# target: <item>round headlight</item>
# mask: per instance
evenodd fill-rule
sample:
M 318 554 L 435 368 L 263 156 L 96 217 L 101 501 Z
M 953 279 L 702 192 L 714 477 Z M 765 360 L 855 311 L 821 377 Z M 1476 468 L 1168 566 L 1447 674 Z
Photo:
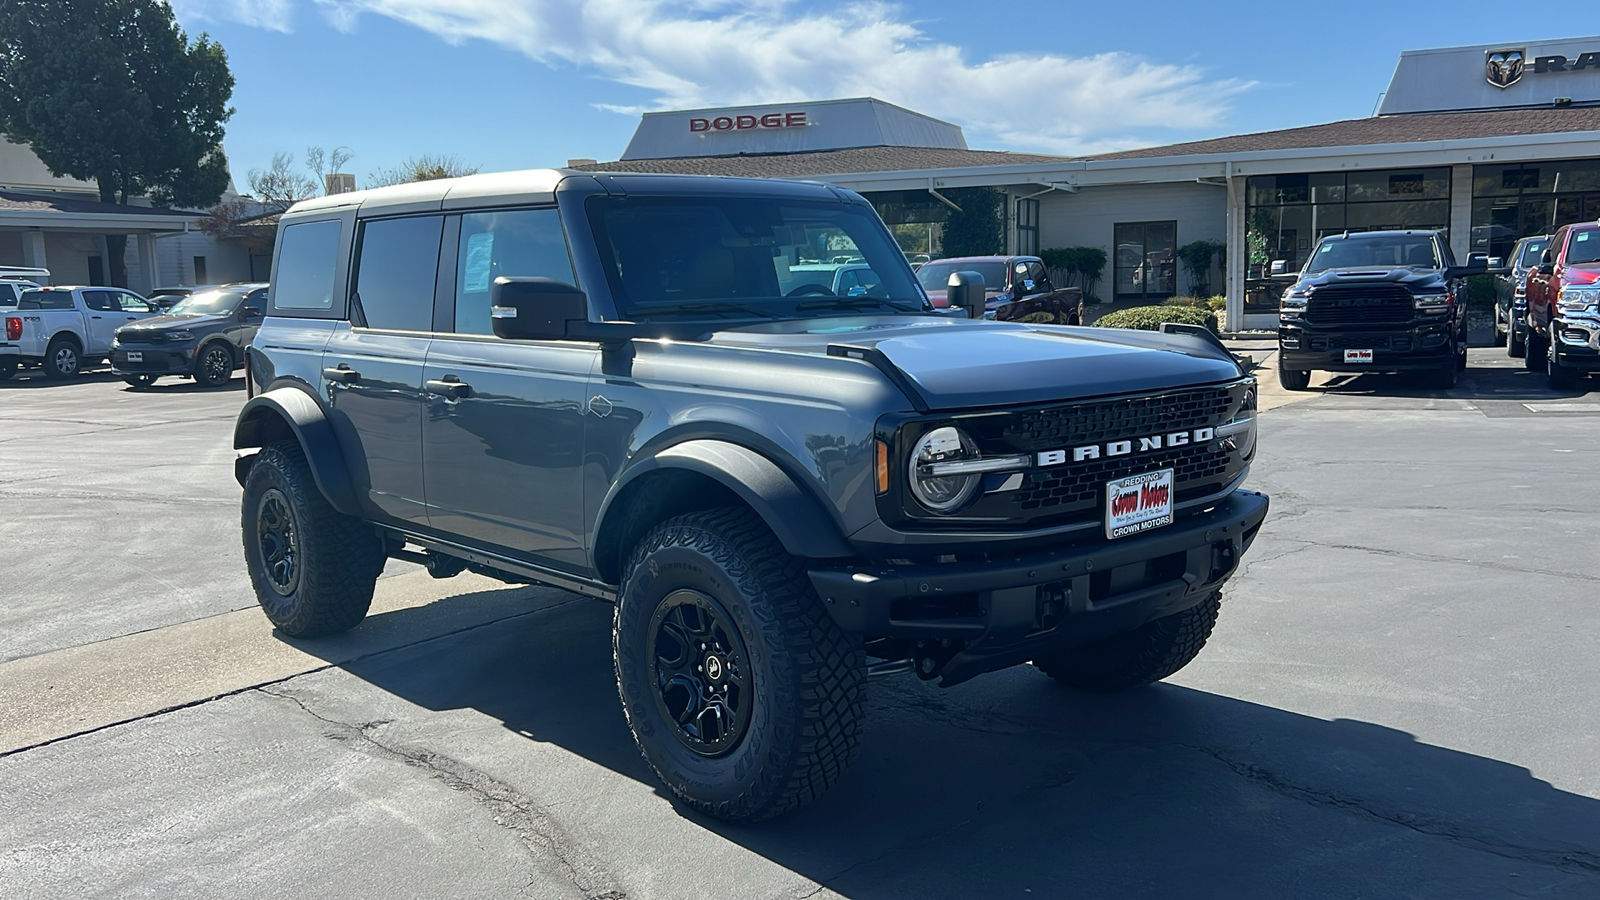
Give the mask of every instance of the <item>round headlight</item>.
M 967 474 L 934 476 L 931 471 L 934 464 L 977 459 L 980 454 L 973 440 L 957 428 L 946 426 L 929 431 L 916 444 L 910 460 L 910 488 L 917 501 L 933 513 L 946 514 L 953 512 L 966 503 L 978 489 L 982 479 L 982 474 Z

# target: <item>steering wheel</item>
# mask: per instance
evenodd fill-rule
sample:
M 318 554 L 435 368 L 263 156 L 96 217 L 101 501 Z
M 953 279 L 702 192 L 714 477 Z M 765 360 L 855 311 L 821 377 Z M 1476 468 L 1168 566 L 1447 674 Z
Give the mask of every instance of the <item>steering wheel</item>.
M 808 283 L 800 286 L 788 292 L 785 297 L 796 297 L 814 294 L 834 296 L 834 292 L 826 286 L 820 284 Z

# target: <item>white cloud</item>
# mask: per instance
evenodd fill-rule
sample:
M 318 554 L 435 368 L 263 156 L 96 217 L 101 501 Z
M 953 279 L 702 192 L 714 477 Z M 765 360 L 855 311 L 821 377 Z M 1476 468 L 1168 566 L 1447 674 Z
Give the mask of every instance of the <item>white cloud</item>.
M 210 22 L 231 21 L 254 27 L 287 33 L 292 30 L 292 14 L 293 0 L 170 0 L 179 21 Z
M 1074 57 L 1055 54 L 1011 54 L 970 62 L 960 47 L 935 40 L 905 18 L 901 7 L 878 2 L 848 2 L 830 7 L 798 0 L 313 0 L 335 27 L 354 29 L 362 15 L 380 15 L 420 27 L 454 44 L 479 39 L 507 47 L 549 66 L 568 66 L 645 90 L 651 98 L 646 108 L 667 109 L 862 96 L 873 96 L 964 125 L 974 144 L 1067 153 L 1095 151 L 1144 142 L 1134 135 L 1216 128 L 1234 96 L 1251 85 L 1234 79 L 1212 79 L 1199 67 L 1153 63 L 1123 52 Z M 231 0 L 238 21 L 288 22 L 287 0 Z M 184 0 L 185 5 L 204 3 L 212 15 L 230 0 Z M 633 107 L 604 107 L 634 113 Z

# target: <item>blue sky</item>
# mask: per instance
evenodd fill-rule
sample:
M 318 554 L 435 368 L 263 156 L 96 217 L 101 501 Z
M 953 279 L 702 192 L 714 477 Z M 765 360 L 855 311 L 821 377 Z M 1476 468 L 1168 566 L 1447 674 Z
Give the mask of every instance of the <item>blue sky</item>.
M 267 166 L 274 152 L 347 146 L 356 154 L 346 168 L 359 179 L 415 154 L 451 154 L 486 171 L 564 164 L 570 157 L 617 158 L 644 110 L 871 95 L 961 124 L 973 148 L 1073 154 L 1304 125 L 1370 115 L 1402 49 L 1571 37 L 1557 20 L 1514 23 L 1501 4 L 1426 5 L 1359 1 L 1329 4 L 1047 2 L 1026 0 L 995 4 L 931 0 L 902 4 L 797 0 L 175 0 L 179 20 L 193 35 L 206 30 L 226 48 L 237 83 L 226 145 L 241 190 L 249 169 Z

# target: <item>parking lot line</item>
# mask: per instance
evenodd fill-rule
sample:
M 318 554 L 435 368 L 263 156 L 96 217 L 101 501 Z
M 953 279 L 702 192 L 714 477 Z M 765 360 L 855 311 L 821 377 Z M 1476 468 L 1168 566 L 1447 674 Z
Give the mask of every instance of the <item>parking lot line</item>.
M 580 600 L 576 595 L 538 586 L 508 586 L 470 573 L 439 582 L 420 571 L 379 581 L 369 619 L 351 633 L 314 641 L 294 641 L 275 632 L 257 609 L 252 608 L 0 663 L 0 756 L 238 692 L 472 628 Z

